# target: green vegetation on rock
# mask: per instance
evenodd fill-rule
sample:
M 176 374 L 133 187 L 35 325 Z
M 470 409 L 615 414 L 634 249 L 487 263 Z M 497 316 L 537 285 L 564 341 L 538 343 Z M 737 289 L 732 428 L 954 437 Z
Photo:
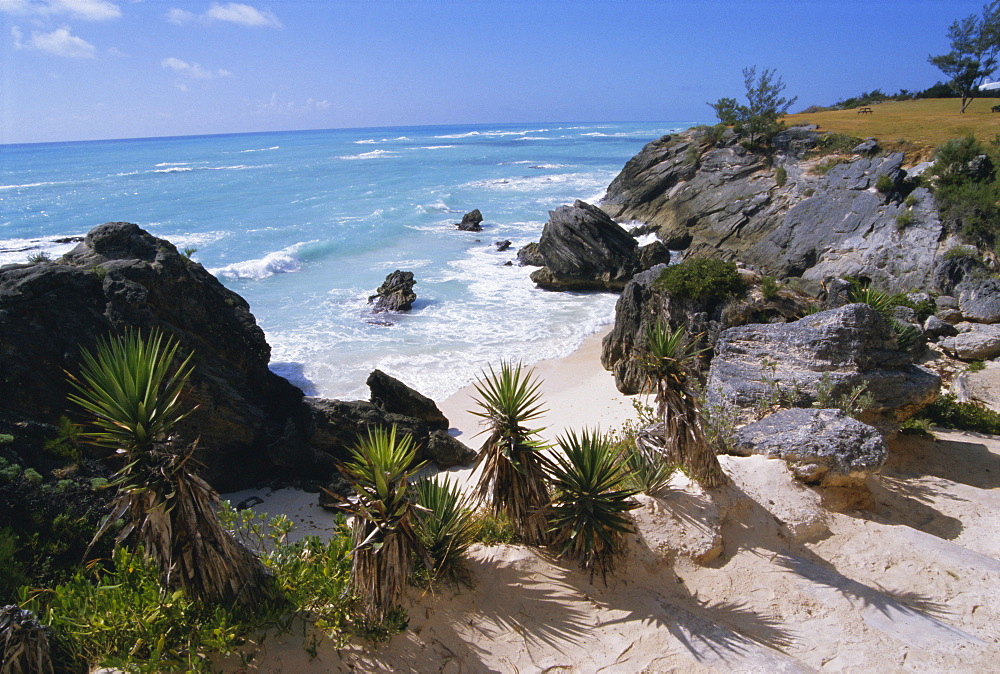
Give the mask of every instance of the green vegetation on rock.
M 720 301 L 732 295 L 738 295 L 744 292 L 746 288 L 745 282 L 739 274 L 735 263 L 713 258 L 690 258 L 664 269 L 654 284 L 656 289 L 677 297 L 712 303 Z

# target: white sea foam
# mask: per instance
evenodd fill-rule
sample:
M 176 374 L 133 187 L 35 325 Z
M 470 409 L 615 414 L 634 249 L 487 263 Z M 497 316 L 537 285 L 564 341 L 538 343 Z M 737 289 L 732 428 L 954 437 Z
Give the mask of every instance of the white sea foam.
M 481 180 L 465 183 L 462 187 L 493 190 L 516 191 L 533 191 L 557 186 L 585 190 L 592 190 L 607 183 L 604 172 L 600 173 L 569 173 L 513 177 Z
M 428 150 L 445 149 L 457 147 L 454 145 L 433 145 L 431 146 L 425 146 L 408 148 L 406 149 L 413 150 Z
M 241 153 L 245 153 L 258 152 L 276 150 L 280 149 L 280 146 L 273 146 L 271 147 L 255 149 L 250 149 L 242 150 Z
M 497 130 L 485 131 L 474 131 L 457 134 L 447 134 L 434 136 L 435 138 L 444 139 L 459 139 L 479 136 L 492 137 L 515 136 L 524 136 L 527 134 L 548 132 L 550 129 L 532 129 L 534 130 L 514 131 Z
M 336 158 L 346 160 L 352 160 L 373 159 L 387 157 L 396 156 L 397 152 L 378 149 L 373 151 L 354 155 L 343 155 Z
M 60 243 L 55 240 L 64 239 L 79 235 L 72 235 L 30 238 L 16 238 L 0 240 L 0 266 L 8 264 L 25 263 L 31 257 L 43 254 L 54 259 L 70 251 L 78 245 L 78 241 Z
M 563 164 L 545 163 L 535 164 L 529 166 L 529 168 L 534 169 L 558 169 L 567 168 L 567 165 Z
M 55 185 L 62 183 L 59 181 L 45 181 L 41 182 L 9 185 L 0 185 L 0 190 L 27 189 L 28 188 Z
M 301 242 L 294 245 L 268 254 L 261 258 L 244 261 L 208 270 L 215 275 L 235 279 L 252 279 L 257 280 L 280 274 L 298 272 L 301 268 L 301 261 L 299 257 L 299 252 L 302 247 L 312 242 Z

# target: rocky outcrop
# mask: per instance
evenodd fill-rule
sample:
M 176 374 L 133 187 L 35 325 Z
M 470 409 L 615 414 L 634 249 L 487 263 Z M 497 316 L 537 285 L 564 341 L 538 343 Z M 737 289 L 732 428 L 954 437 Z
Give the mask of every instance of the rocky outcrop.
M 562 206 L 550 212 L 550 218 L 544 226 L 537 250 L 544 263 L 544 267 L 532 273 L 531 278 L 539 287 L 550 290 L 621 290 L 640 268 L 637 241 L 599 209 L 578 199 L 572 206 Z
M 315 398 L 305 398 L 313 424 L 309 442 L 317 450 L 332 457 L 345 458 L 347 449 L 356 445 L 369 429 L 395 427 L 399 435 L 411 435 L 418 446 L 418 459 L 435 461 L 441 469 L 459 465 L 467 465 L 477 456 L 474 452 L 434 423 L 385 410 L 368 401 L 344 401 Z
M 819 281 L 831 276 L 867 278 L 880 287 L 898 290 L 928 287 L 946 236 L 929 191 L 916 189 L 912 208 L 874 189 L 881 175 L 891 178 L 894 195 L 904 176 L 901 153 L 877 157 L 860 157 L 832 166 L 828 158 L 804 159 L 801 155 L 817 137 L 813 130 L 789 129 L 776 145 L 778 153 L 773 159 L 745 150 L 732 139 L 710 147 L 703 132 L 693 130 L 654 141 L 633 157 L 610 185 L 601 206 L 612 218 L 656 224 L 659 237 L 671 250 L 684 249 L 691 255 L 709 255 L 741 260 L 764 273 L 781 277 L 796 276 Z M 909 223 L 902 230 L 896 220 L 905 209 L 911 212 Z
M 456 227 L 460 230 L 465 231 L 478 232 L 483 230 L 482 225 L 483 217 L 479 209 L 475 209 L 464 215 L 461 222 L 456 224 Z
M 953 327 L 959 334 L 941 339 L 939 344 L 946 352 L 955 357 L 964 360 L 983 360 L 992 359 L 1000 356 L 1000 325 L 963 322 Z
M 387 276 L 382 285 L 376 290 L 376 294 L 368 297 L 368 303 L 373 305 L 373 311 L 377 313 L 392 311 L 409 311 L 417 297 L 412 287 L 416 284 L 413 272 L 396 270 Z
M 709 401 L 742 410 L 744 418 L 779 391 L 785 396 L 797 398 L 799 404 L 809 405 L 816 400 L 818 383 L 827 378 L 835 397 L 848 393 L 862 383 L 874 397 L 874 404 L 865 420 L 892 423 L 903 421 L 937 398 L 941 383 L 939 376 L 924 368 L 912 364 L 910 355 L 897 349 L 893 331 L 877 312 L 866 304 L 851 304 L 835 309 L 827 310 L 788 324 L 757 324 L 727 329 L 718 338 L 707 382 Z
M 660 265 L 636 275 L 624 288 L 616 304 L 614 325 L 602 342 L 601 360 L 603 367 L 613 373 L 618 390 L 626 394 L 640 393 L 648 388 L 648 376 L 641 366 L 639 358 L 645 346 L 645 336 L 652 325 L 662 322 L 674 329 L 684 325 L 689 335 L 699 335 L 706 347 L 714 344 L 720 333 L 727 328 L 751 322 L 785 321 L 803 314 L 809 305 L 807 298 L 797 292 L 781 291 L 774 297 L 766 298 L 756 289 L 752 289 L 743 296 L 717 302 L 709 302 L 675 297 L 656 287 L 656 281 L 666 266 Z
M 80 245 L 58 261 L 0 267 L 0 381 L 4 381 L 4 394 L 0 398 L 0 417 L 22 429 L 29 422 L 52 424 L 64 413 L 78 420 L 81 414 L 67 402 L 66 372 L 79 372 L 81 349 L 94 350 L 98 339 L 134 327 L 147 334 L 153 327 L 179 339 L 181 352 L 195 354 L 188 401 L 198 408 L 178 427 L 183 439 L 200 442 L 196 458 L 204 465 L 203 474 L 219 489 L 241 486 L 284 470 L 309 469 L 317 459 L 305 439 L 304 427 L 308 420 L 299 390 L 268 370 L 270 349 L 246 302 L 197 263 L 179 254 L 173 245 L 128 223 L 108 223 L 94 228 Z
M 371 392 L 370 402 L 377 407 L 387 413 L 402 415 L 426 422 L 432 429 L 448 430 L 449 424 L 448 420 L 433 401 L 400 381 L 376 369 L 369 376 L 366 382 Z
M 881 433 L 875 428 L 851 418 L 839 409 L 814 409 L 792 408 L 778 411 L 758 421 L 746 425 L 735 432 L 730 453 L 743 456 L 757 454 L 785 460 L 796 478 L 806 483 L 827 486 L 855 486 L 864 482 L 867 477 L 880 469 L 887 457 L 887 447 Z
M 539 244 L 536 242 L 530 242 L 518 250 L 517 259 L 520 266 L 533 266 L 542 267 L 545 263 L 539 251 Z
M 59 260 L 0 267 L 0 417 L 0 432 L 14 436 L 12 447 L 23 456 L 42 453 L 42 443 L 56 435 L 55 424 L 62 414 L 83 421 L 80 411 L 69 405 L 66 373 L 80 372 L 81 349 L 93 351 L 98 340 L 133 327 L 145 334 L 155 328 L 179 340 L 181 355 L 193 354 L 194 370 L 185 396 L 195 410 L 176 428 L 183 441 L 197 441 L 202 475 L 218 490 L 239 489 L 272 479 L 326 480 L 367 423 L 396 423 L 413 431 L 428 457 L 439 457 L 448 465 L 468 460 L 474 453 L 445 432 L 447 421 L 431 402 L 387 376 L 373 375 L 375 403 L 304 402 L 302 391 L 268 369 L 270 349 L 245 300 L 225 287 L 199 264 L 178 253 L 174 246 L 129 223 L 108 223 L 94 228 L 79 246 Z M 313 409 L 324 404 L 337 413 L 317 415 Z

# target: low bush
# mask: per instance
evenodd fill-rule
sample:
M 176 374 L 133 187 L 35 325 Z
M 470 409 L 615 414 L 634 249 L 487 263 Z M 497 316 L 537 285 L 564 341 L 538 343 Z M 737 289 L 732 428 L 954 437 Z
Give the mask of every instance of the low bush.
M 912 223 L 914 219 L 914 215 L 912 211 L 908 209 L 905 209 L 898 214 L 896 218 L 896 225 L 898 230 L 903 230 Z
M 885 194 L 890 192 L 894 187 L 894 182 L 890 176 L 886 174 L 882 174 L 876 179 L 875 187 L 878 192 Z
M 654 284 L 654 288 L 683 299 L 690 299 L 714 304 L 730 296 L 742 294 L 746 288 L 745 283 L 737 270 L 735 263 L 713 258 L 691 258 L 665 268 Z
M 780 285 L 773 276 L 763 276 L 761 280 L 760 289 L 765 300 L 774 300 L 779 296 Z
M 785 185 L 787 181 L 787 170 L 782 166 L 778 166 L 775 170 L 775 180 L 776 184 L 780 187 Z
M 924 408 L 917 416 L 939 426 L 955 429 L 990 434 L 1000 434 L 1000 414 L 982 405 L 971 402 L 959 402 L 954 394 L 945 394 L 933 403 Z
M 821 155 L 830 154 L 849 153 L 851 150 L 862 142 L 862 138 L 840 133 L 827 133 L 822 135 L 817 138 L 816 153 Z

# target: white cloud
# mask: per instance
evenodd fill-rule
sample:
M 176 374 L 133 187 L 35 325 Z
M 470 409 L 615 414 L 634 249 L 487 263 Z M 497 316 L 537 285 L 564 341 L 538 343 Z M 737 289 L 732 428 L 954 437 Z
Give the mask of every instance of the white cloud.
M 181 75 L 194 79 L 212 79 L 222 77 L 228 77 L 232 75 L 230 71 L 223 69 L 213 71 L 203 68 L 199 63 L 189 63 L 173 57 L 165 58 L 161 63 L 162 67 L 173 71 Z
M 282 24 L 270 10 L 260 10 L 246 4 L 231 2 L 226 4 L 213 3 L 204 14 L 198 15 L 186 10 L 175 8 L 169 9 L 165 17 L 169 23 L 180 25 L 194 21 L 209 22 L 222 21 L 250 27 L 264 27 L 281 28 Z M 0 2 L 18 2 L 22 0 L 0 0 Z
M 33 31 L 30 38 L 25 41 L 22 30 L 17 26 L 13 26 L 11 30 L 15 48 L 20 49 L 31 49 L 71 58 L 94 58 L 96 50 L 93 45 L 78 37 L 71 34 L 68 28 L 59 28 L 49 33 Z
M 23 15 L 40 16 L 68 15 L 79 19 L 91 21 L 100 21 L 113 19 L 121 16 L 121 11 L 118 5 L 108 0 L 0 0 L 0 12 Z
M 192 12 L 185 10 L 176 8 L 172 8 L 167 13 L 166 18 L 168 22 L 178 25 L 181 25 L 195 19 L 196 17 Z
M 327 99 L 320 100 L 309 98 L 304 102 L 300 103 L 289 100 L 287 101 L 280 99 L 277 93 L 273 92 L 269 100 L 257 104 L 257 111 L 264 113 L 290 113 L 299 114 L 317 112 L 329 109 L 331 104 Z

